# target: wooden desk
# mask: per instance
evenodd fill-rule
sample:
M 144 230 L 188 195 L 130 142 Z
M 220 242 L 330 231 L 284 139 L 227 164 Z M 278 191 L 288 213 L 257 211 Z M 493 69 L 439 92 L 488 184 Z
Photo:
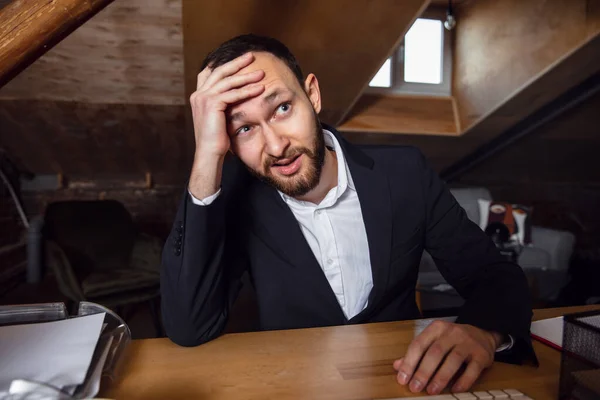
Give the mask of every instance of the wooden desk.
M 413 395 L 404 387 L 397 384 L 392 362 L 404 354 L 415 333 L 415 321 L 407 321 L 308 329 L 235 334 L 228 334 L 204 345 L 193 348 L 178 347 L 167 339 L 136 340 L 131 343 L 120 370 L 118 381 L 103 388 L 101 396 L 119 399 L 321 399 L 362 399 L 396 397 Z M 560 353 L 547 346 L 534 342 L 540 364 L 538 368 L 497 363 L 485 373 L 473 390 L 488 390 L 508 388 L 518 389 L 537 400 L 553 400 L 557 397 L 560 362 Z M 591 309 L 595 307 L 575 307 L 562 309 L 540 310 L 535 311 L 535 319 L 547 318 Z

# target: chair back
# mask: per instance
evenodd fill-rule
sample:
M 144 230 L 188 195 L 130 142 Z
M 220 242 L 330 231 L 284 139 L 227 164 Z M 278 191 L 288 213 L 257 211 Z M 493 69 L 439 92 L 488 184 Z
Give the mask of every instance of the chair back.
M 69 260 L 73 269 L 79 278 L 93 271 L 104 271 L 124 267 L 128 263 L 137 233 L 130 214 L 120 202 L 112 200 L 98 200 L 94 201 L 64 201 L 51 203 L 47 208 L 45 214 L 45 237 L 59 245 Z

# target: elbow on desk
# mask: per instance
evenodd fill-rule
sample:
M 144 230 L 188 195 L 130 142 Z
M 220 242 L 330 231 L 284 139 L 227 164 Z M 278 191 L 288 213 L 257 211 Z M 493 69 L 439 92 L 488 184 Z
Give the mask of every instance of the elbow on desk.
M 174 343 L 180 346 L 185 347 L 195 347 L 204 344 L 217 338 L 221 334 L 211 335 L 202 335 L 199 337 L 193 334 L 193 332 L 167 332 L 168 338 Z
M 224 331 L 227 320 L 227 312 L 220 312 L 210 315 L 203 314 L 200 316 L 195 316 L 196 312 L 178 303 L 168 305 L 164 299 L 161 305 L 163 327 L 168 338 L 174 343 L 183 347 L 195 347 L 215 339 Z
M 168 338 L 174 343 L 183 347 L 193 347 L 201 345 L 215 339 L 221 335 L 225 327 L 224 320 L 218 318 L 215 323 L 204 325 L 206 326 L 197 327 L 190 324 L 185 324 L 185 326 L 172 326 L 165 321 L 165 328 Z
M 168 336 L 171 341 L 179 346 L 184 347 L 195 347 L 205 343 L 209 341 L 210 340 L 199 340 L 190 336 L 189 336 L 168 335 Z

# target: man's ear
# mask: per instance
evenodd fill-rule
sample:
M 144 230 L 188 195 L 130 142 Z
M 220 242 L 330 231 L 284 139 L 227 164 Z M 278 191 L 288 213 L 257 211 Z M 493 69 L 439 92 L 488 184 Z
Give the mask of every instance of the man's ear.
M 319 84 L 317 79 L 315 75 L 311 73 L 307 77 L 305 81 L 305 91 L 314 109 L 318 115 L 321 110 L 321 98 Z

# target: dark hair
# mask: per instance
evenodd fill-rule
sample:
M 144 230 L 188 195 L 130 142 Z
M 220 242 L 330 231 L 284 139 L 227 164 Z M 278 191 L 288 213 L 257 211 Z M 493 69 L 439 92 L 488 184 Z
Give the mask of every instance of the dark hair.
M 294 74 L 302 87 L 304 78 L 300 67 L 295 57 L 287 47 L 283 43 L 276 39 L 270 37 L 260 36 L 252 34 L 245 34 L 233 38 L 223 43 L 218 47 L 207 55 L 202 64 L 201 70 L 204 70 L 209 64 L 212 68 L 216 68 L 248 52 L 266 52 L 272 54 L 284 62 Z

